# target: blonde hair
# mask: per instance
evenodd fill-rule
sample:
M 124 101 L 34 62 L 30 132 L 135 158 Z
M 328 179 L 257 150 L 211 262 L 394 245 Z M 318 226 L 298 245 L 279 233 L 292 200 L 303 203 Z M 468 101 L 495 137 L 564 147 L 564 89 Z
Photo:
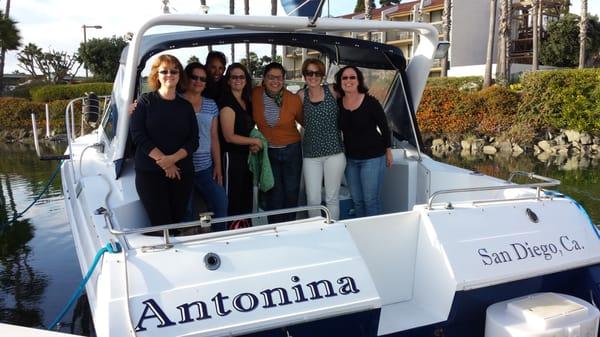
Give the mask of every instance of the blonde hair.
M 182 91 L 184 85 L 186 81 L 186 77 L 182 66 L 178 59 L 174 55 L 164 54 L 156 58 L 152 64 L 150 72 L 147 80 L 149 88 L 154 91 L 159 89 L 161 86 L 160 82 L 158 79 L 158 73 L 160 65 L 175 66 L 179 72 L 179 77 L 177 85 L 177 91 Z

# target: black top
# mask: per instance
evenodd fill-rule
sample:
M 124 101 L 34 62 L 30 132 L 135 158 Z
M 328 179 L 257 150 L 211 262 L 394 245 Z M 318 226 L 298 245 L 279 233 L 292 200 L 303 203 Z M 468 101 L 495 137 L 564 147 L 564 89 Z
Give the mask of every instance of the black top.
M 234 134 L 245 137 L 249 137 L 251 130 L 255 127 L 255 123 L 252 117 L 252 104 L 246 103 L 247 110 L 243 109 L 234 96 L 230 93 L 225 93 L 219 103 L 219 109 L 226 107 L 230 108 L 235 112 L 234 129 Z M 226 142 L 220 131 L 221 139 L 221 147 L 223 152 L 235 152 L 245 154 L 249 154 L 249 145 L 242 145 Z
M 152 149 L 156 147 L 166 155 L 170 155 L 182 148 L 188 152 L 188 156 L 175 164 L 184 172 L 193 172 L 192 155 L 198 147 L 199 134 L 196 118 L 193 107 L 188 101 L 178 95 L 172 100 L 165 100 L 156 92 L 142 94 L 138 99 L 136 108 L 131 116 L 130 129 L 133 140 L 137 147 L 135 155 L 135 164 L 136 170 L 153 171 L 163 171 L 148 155 Z
M 223 78 L 220 80 L 216 82 L 213 81 L 209 78 L 206 83 L 206 85 L 205 89 L 202 93 L 202 96 L 208 98 L 212 99 L 216 102 L 219 102 L 221 94 L 221 93 L 223 89 L 222 81 L 223 83 Z
M 390 132 L 385 114 L 381 105 L 377 99 L 367 94 L 364 98 L 360 106 L 355 110 L 351 111 L 344 108 L 342 102 L 342 97 L 338 101 L 340 112 L 340 118 L 339 125 L 342 132 L 347 157 L 354 159 L 369 159 L 379 157 L 385 154 L 387 148 L 391 146 Z

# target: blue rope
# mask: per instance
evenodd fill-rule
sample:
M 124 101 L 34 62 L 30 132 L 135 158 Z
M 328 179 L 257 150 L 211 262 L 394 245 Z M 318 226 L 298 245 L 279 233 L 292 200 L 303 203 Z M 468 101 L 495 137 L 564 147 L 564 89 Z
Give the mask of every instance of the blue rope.
M 60 313 L 54 321 L 48 326 L 47 330 L 52 330 L 64 317 L 79 297 L 84 289 L 86 284 L 89 280 L 93 273 L 100 259 L 106 252 L 115 253 L 119 253 L 121 250 L 120 246 L 117 242 L 115 245 L 116 249 L 113 249 L 113 246 L 109 243 L 98 251 L 95 256 L 91 266 L 77 289 L 73 294 L 67 304 Z
M 7 226 L 11 225 L 15 222 L 27 212 L 48 190 L 50 186 L 56 177 L 64 161 L 61 160 L 52 174 L 50 178 L 46 184 L 44 188 L 25 209 L 21 212 L 17 214 L 9 221 L 0 225 L 0 230 L 3 230 Z

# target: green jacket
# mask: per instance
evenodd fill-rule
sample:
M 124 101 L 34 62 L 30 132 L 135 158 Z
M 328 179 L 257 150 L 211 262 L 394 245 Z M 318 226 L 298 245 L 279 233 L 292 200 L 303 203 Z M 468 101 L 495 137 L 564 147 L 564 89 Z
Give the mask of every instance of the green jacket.
M 271 189 L 274 185 L 274 179 L 268 155 L 268 142 L 261 132 L 255 128 L 250 132 L 250 137 L 260 139 L 263 145 L 262 150 L 256 153 L 250 152 L 248 159 L 249 168 L 253 175 L 253 184 L 258 187 L 261 191 L 265 192 Z

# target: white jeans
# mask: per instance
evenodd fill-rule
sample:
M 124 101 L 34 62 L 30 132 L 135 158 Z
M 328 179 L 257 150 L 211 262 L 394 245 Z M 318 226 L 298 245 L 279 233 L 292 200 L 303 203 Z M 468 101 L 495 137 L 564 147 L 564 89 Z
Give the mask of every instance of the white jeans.
M 307 200 L 307 205 L 320 205 L 322 200 L 321 193 L 321 189 L 324 177 L 326 204 L 330 211 L 333 219 L 338 220 L 340 212 L 339 203 L 339 192 L 342 179 L 346 164 L 346 159 L 344 153 L 340 153 L 328 156 L 312 158 L 303 158 L 303 172 L 304 176 Z M 308 212 L 311 217 L 320 216 L 320 210 Z

